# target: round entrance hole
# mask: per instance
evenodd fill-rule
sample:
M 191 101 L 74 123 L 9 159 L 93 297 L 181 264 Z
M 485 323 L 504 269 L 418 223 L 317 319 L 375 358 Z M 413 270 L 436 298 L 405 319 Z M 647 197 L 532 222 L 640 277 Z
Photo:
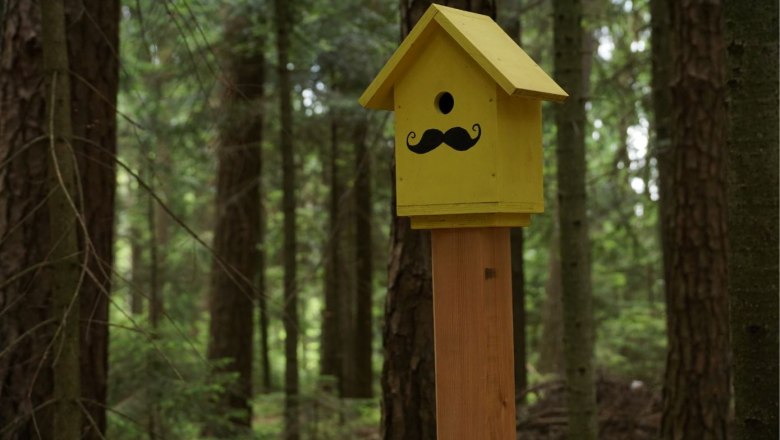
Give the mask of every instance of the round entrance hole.
M 445 114 L 449 114 L 452 110 L 454 106 L 454 99 L 452 95 L 448 92 L 442 92 L 437 95 L 435 102 L 436 107 L 441 113 Z

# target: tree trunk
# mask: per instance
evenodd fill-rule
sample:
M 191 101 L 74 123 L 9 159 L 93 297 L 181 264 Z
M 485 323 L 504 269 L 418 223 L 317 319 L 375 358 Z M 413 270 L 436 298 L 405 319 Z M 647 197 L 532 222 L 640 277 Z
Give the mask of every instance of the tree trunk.
M 545 288 L 545 297 L 542 310 L 542 333 L 539 344 L 539 357 L 538 370 L 543 373 L 551 373 L 563 377 L 565 370 L 565 365 L 563 351 L 563 320 L 562 297 L 561 263 L 559 254 L 560 250 L 560 243 L 558 231 L 554 231 L 549 253 L 547 277 Z M 557 220 L 554 226 L 557 230 Z M 554 213 L 557 217 L 557 208 Z
M 71 94 L 64 5 L 62 0 L 42 0 L 41 7 L 44 82 L 46 86 L 46 103 L 49 144 L 48 178 L 50 195 L 47 200 L 49 215 L 49 234 L 52 246 L 49 256 L 51 263 L 51 293 L 52 315 L 56 328 L 52 345 L 46 349 L 52 351 L 43 356 L 56 356 L 53 366 L 53 432 L 56 438 L 76 439 L 80 437 L 82 414 L 80 403 L 81 389 L 79 352 L 80 348 L 79 324 L 80 314 L 78 295 L 81 285 L 82 269 L 91 254 L 89 250 L 79 252 L 77 226 L 83 215 L 77 182 L 78 170 L 71 144 L 72 135 L 71 122 Z
M 46 280 L 49 272 L 49 214 L 42 204 L 48 195 L 47 166 L 50 157 L 48 140 L 44 138 L 48 128 L 41 55 L 41 18 L 38 3 L 30 0 L 9 0 L 4 3 L 2 50 L 0 61 L 0 130 L 0 242 L 0 310 L 4 311 L 0 324 L 0 344 L 4 352 L 0 359 L 0 416 L 5 430 L 0 435 L 3 439 L 42 438 L 47 440 L 52 438 L 53 407 L 48 404 L 52 391 L 51 356 L 44 356 L 55 330 L 51 317 L 51 287 Z
M 673 55 L 671 92 L 672 124 L 671 174 L 660 174 L 671 190 L 663 219 L 664 234 L 667 238 L 669 263 L 665 270 L 668 338 L 668 353 L 663 394 L 662 437 L 668 439 L 693 438 L 705 440 L 727 438 L 730 387 L 729 368 L 729 315 L 727 289 L 727 248 L 725 173 L 724 167 L 726 114 L 725 99 L 725 68 L 720 1 L 684 0 L 669 2 Z
M 329 218 L 329 232 L 328 236 L 325 266 L 325 294 L 322 321 L 322 336 L 321 375 L 332 377 L 338 390 L 342 390 L 342 371 L 343 353 L 341 349 L 340 324 L 342 315 L 340 311 L 340 296 L 342 285 L 340 273 L 342 263 L 341 258 L 341 245 L 340 200 L 343 193 L 338 164 L 339 152 L 339 117 L 335 110 L 331 112 L 330 141 L 330 150 L 328 156 L 328 176 L 330 189 L 328 214 Z
M 354 265 L 356 284 L 355 321 L 355 354 L 354 358 L 355 366 L 355 387 L 353 397 L 362 398 L 371 398 L 373 394 L 372 345 L 373 330 L 372 325 L 372 293 L 373 287 L 372 220 L 371 158 L 367 143 L 367 138 L 368 121 L 364 118 L 359 118 L 356 122 L 353 141 L 354 151 L 355 175 L 354 193 L 355 199 L 355 243 L 356 261 Z
M 0 382 L 8 384 L 0 393 L 0 419 L 11 421 L 10 435 L 20 438 L 52 437 L 52 407 L 43 404 L 51 398 L 52 387 L 51 356 L 42 358 L 50 342 L 53 328 L 48 325 L 63 314 L 50 308 L 51 287 L 44 282 L 47 272 L 42 272 L 44 260 L 54 261 L 49 249 L 48 213 L 41 207 L 47 196 L 44 171 L 50 154 L 48 141 L 32 142 L 48 130 L 51 114 L 44 111 L 43 73 L 41 69 L 41 10 L 31 1 L 14 1 L 5 3 L 3 42 L 9 42 L 4 49 L 0 78 L 0 101 L 4 110 L 0 119 L 0 161 L 9 160 L 0 171 L 0 187 L 13 188 L 13 198 L 0 198 L 0 253 L 13 252 L 13 259 L 0 258 L 1 305 L 8 315 L 21 319 L 4 319 L 0 333 L 9 337 L 9 344 L 0 343 L 12 349 L 0 362 Z M 69 287 L 67 303 L 58 305 L 69 309 L 66 329 L 81 333 L 81 343 L 69 368 L 82 376 L 81 380 L 63 376 L 73 386 L 81 385 L 81 402 L 73 401 L 78 436 L 100 438 L 105 429 L 105 400 L 107 364 L 107 303 L 112 262 L 115 131 L 115 110 L 118 64 L 115 54 L 118 38 L 118 2 L 79 3 L 81 13 L 65 17 L 67 33 L 58 36 L 57 58 L 68 60 L 68 45 L 72 80 L 66 75 L 57 77 L 57 92 L 67 89 L 70 126 L 73 136 L 63 158 L 57 158 L 62 179 L 70 179 L 63 173 L 68 165 L 73 167 L 73 179 L 80 179 L 81 195 L 74 187 L 72 200 L 80 210 L 90 240 L 85 240 L 82 225 L 62 220 L 68 217 L 58 217 L 56 228 L 71 228 L 81 253 L 73 264 L 67 257 L 57 264 L 76 265 L 76 278 L 81 280 L 79 304 L 71 308 L 76 283 Z M 59 209 L 72 218 L 74 212 L 70 201 L 61 198 Z M 82 274 L 79 267 L 86 253 L 90 274 Z M 46 33 L 57 32 L 57 27 L 47 20 Z M 58 369 L 69 364 L 61 356 Z M 59 242 L 56 252 L 61 252 L 66 242 Z M 46 3 L 46 11 L 51 11 L 52 3 Z M 35 428 L 30 417 L 34 411 Z M 59 104 L 55 108 L 58 112 L 64 108 Z M 52 347 L 63 348 L 57 341 Z
M 109 307 L 113 262 L 116 173 L 115 157 L 117 152 L 116 106 L 119 81 L 119 32 L 120 2 L 116 0 L 67 0 L 68 21 L 67 36 L 72 78 L 71 82 L 73 143 L 77 158 L 85 222 L 89 237 L 87 244 L 90 254 L 88 261 L 89 276 L 85 277 L 80 292 L 81 321 L 80 334 L 81 391 L 86 415 L 82 421 L 83 429 L 82 438 L 96 440 L 103 438 L 106 430 L 106 402 L 108 377 Z M 78 243 L 85 243 L 84 236 L 80 234 Z
M 436 438 L 432 304 L 432 291 L 430 257 L 430 236 L 428 232 L 411 230 L 409 219 L 397 217 L 395 207 L 395 170 L 393 164 L 391 208 L 392 214 L 390 260 L 388 266 L 388 291 L 385 306 L 383 337 L 384 362 L 382 376 L 382 437 L 387 440 L 424 440 Z M 402 38 L 406 36 L 432 2 L 428 0 L 400 1 Z M 482 13 L 495 17 L 496 7 L 494 0 L 459 0 L 443 2 L 447 5 Z
M 778 49 L 778 3 L 774 1 L 724 2 L 725 20 L 729 61 L 728 79 L 729 91 L 729 132 L 727 152 L 728 170 L 728 225 L 730 248 L 728 272 L 731 303 L 731 328 L 736 422 L 734 433 L 737 440 L 779 439 L 778 424 L 778 278 L 778 166 Z
M 290 72 L 288 68 L 290 48 L 290 36 L 292 24 L 292 2 L 287 0 L 275 0 L 275 19 L 277 39 L 277 71 L 279 84 L 280 110 L 280 144 L 282 160 L 283 189 L 284 237 L 283 251 L 284 269 L 284 313 L 283 322 L 286 336 L 285 341 L 285 419 L 284 436 L 285 440 L 296 440 L 300 439 L 299 412 L 299 384 L 297 350 L 298 342 L 298 327 L 296 265 L 296 216 L 295 173 L 293 139 L 292 91 L 290 81 Z
M 272 374 L 270 361 L 269 344 L 269 324 L 268 301 L 269 293 L 267 289 L 266 277 L 267 255 L 266 249 L 267 213 L 264 202 L 264 191 L 262 178 L 263 174 L 263 166 L 262 143 L 260 149 L 260 165 L 258 183 L 258 191 L 260 195 L 260 200 L 258 200 L 260 211 L 260 223 L 258 229 L 258 242 L 259 244 L 257 270 L 257 288 L 259 320 L 259 333 L 261 372 L 261 385 L 260 392 L 267 393 L 273 389 Z M 265 71 L 262 76 L 265 77 Z
M 582 55 L 584 47 L 583 31 L 581 21 L 583 12 L 581 0 L 555 0 L 553 4 L 554 18 L 555 76 L 558 82 L 569 94 L 567 101 L 556 107 L 559 220 L 560 230 L 560 253 L 562 273 L 562 296 L 564 323 L 564 351 L 567 385 L 568 427 L 570 439 L 595 439 L 597 435 L 597 418 L 593 361 L 593 336 L 594 332 L 592 312 L 590 253 L 586 198 L 586 164 L 585 137 L 586 117 L 585 110 L 587 78 Z
M 511 251 L 512 286 L 513 294 L 513 328 L 515 393 L 516 399 L 524 394 L 527 387 L 526 352 L 525 311 L 524 270 L 523 258 L 524 236 L 522 228 L 515 228 L 510 231 Z M 522 403 L 525 399 L 521 399 L 518 403 Z
M 218 164 L 215 235 L 213 245 L 215 255 L 212 261 L 210 292 L 210 315 L 208 359 L 228 361 L 216 369 L 219 373 L 236 373 L 238 380 L 220 398 L 221 403 L 217 406 L 234 426 L 221 428 L 212 427 L 209 433 L 220 437 L 250 432 L 251 412 L 253 344 L 254 284 L 257 265 L 257 238 L 260 227 L 259 183 L 260 173 L 260 153 L 262 134 L 262 114 L 264 55 L 257 47 L 240 49 L 252 24 L 249 14 L 245 10 L 234 9 L 227 11 L 224 27 L 224 70 L 226 77 L 222 98 L 222 115 L 218 153 Z
M 654 146 L 659 176 L 659 229 L 663 264 L 665 271 L 669 269 L 670 263 L 669 259 L 671 255 L 669 242 L 672 238 L 672 234 L 665 234 L 663 225 L 664 219 L 668 218 L 668 206 L 672 197 L 671 179 L 669 178 L 673 173 L 671 127 L 671 67 L 670 36 L 671 28 L 669 22 L 668 0 L 651 0 L 652 48 L 652 87 L 654 135 Z

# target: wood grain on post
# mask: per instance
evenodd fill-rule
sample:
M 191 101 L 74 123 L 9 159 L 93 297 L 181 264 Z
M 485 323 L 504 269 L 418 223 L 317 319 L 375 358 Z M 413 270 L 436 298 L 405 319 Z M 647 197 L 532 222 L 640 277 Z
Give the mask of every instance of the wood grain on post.
M 432 231 L 432 249 L 437 421 L 438 440 L 507 440 L 515 438 L 515 407 L 513 365 L 511 267 L 509 228 L 487 228 L 438 229 Z

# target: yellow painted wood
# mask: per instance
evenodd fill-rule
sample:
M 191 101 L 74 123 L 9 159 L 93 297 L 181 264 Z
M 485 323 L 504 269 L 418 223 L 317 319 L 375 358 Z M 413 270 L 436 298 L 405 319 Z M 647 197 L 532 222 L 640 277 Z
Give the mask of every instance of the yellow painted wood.
M 496 168 L 498 135 L 496 85 L 470 57 L 465 56 L 462 49 L 445 33 L 434 33 L 419 57 L 395 87 L 396 165 L 397 207 L 499 202 Z M 416 134 L 413 143 L 419 142 L 426 130 L 433 129 L 444 131 L 457 126 L 466 129 L 472 139 L 477 134 L 472 128 L 475 123 L 479 123 L 481 132 L 479 142 L 468 151 L 456 151 L 445 144 L 425 154 L 415 154 L 407 148 L 407 139 L 412 131 Z M 436 97 L 443 92 L 450 92 L 454 98 L 454 107 L 449 114 L 442 114 L 436 106 Z
M 501 203 L 523 212 L 540 213 L 544 210 L 542 131 L 541 102 L 533 99 L 521 98 L 498 94 L 499 137 L 502 141 L 498 143 L 498 174 L 499 196 Z
M 489 17 L 433 4 L 360 98 L 361 104 L 369 108 L 392 109 L 395 113 L 396 204 L 398 215 L 412 217 L 413 228 L 432 228 L 494 226 L 528 226 L 531 214 L 544 212 L 542 168 L 541 99 L 562 100 L 567 96 Z M 444 133 L 456 127 L 473 139 L 480 138 L 472 148 L 459 151 L 446 143 L 421 154 L 411 151 L 407 144 L 417 145 L 428 130 Z M 437 105 L 437 98 L 446 92 L 455 99 L 451 112 L 443 111 Z
M 502 213 L 484 213 L 482 214 L 464 214 L 444 215 L 414 216 L 410 217 L 412 229 L 429 229 L 491 227 L 525 227 L 529 226 L 531 221 L 530 214 Z
M 546 100 L 563 101 L 568 95 L 494 22 L 487 16 L 433 4 L 426 12 L 359 99 L 360 103 L 366 108 L 394 110 L 393 88 L 397 86 L 399 79 L 408 69 L 419 61 L 421 48 L 436 34 L 447 33 L 492 79 L 508 95 L 523 96 Z

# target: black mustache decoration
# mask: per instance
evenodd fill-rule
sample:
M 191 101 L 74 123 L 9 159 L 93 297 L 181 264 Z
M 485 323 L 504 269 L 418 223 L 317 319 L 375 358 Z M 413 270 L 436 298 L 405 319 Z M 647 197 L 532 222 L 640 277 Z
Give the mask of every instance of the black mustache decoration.
M 415 145 L 410 144 L 410 139 L 415 139 L 417 136 L 413 130 L 407 136 L 406 142 L 409 150 L 417 154 L 424 154 L 433 150 L 443 143 L 458 151 L 466 151 L 475 145 L 479 140 L 481 136 L 481 129 L 480 124 L 476 123 L 472 126 L 472 130 L 477 132 L 476 138 L 472 139 L 469 135 L 466 129 L 459 127 L 453 127 L 445 132 L 435 129 L 429 129 L 424 132 L 419 142 Z

